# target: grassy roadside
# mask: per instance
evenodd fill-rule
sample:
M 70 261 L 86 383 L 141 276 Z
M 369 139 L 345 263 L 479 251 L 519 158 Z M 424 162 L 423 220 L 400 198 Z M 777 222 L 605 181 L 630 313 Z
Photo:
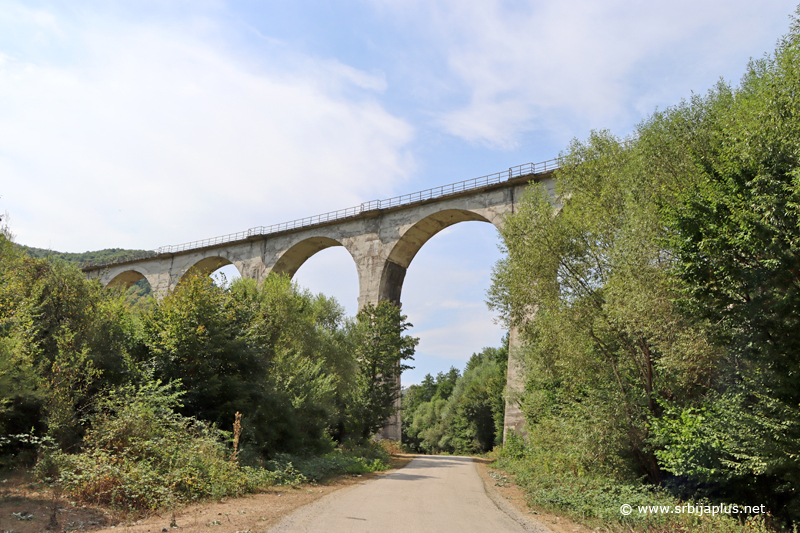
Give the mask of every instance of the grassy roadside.
M 514 458 L 492 453 L 481 459 L 487 475 L 493 482 L 486 482 L 502 489 L 515 486 L 519 491 L 516 497 L 525 503 L 517 507 L 524 512 L 535 515 L 548 526 L 559 531 L 601 531 L 609 533 L 732 533 L 736 532 L 761 533 L 777 531 L 769 527 L 770 516 L 753 516 L 742 522 L 726 514 L 675 513 L 638 513 L 638 506 L 664 506 L 674 510 L 676 506 L 705 506 L 709 502 L 692 502 L 682 501 L 664 491 L 639 484 L 619 482 L 598 477 L 583 476 L 567 471 L 559 472 L 528 457 Z M 620 510 L 624 504 L 632 506 L 632 512 L 626 516 Z
M 530 526 L 533 531 L 540 531 L 542 525 L 554 533 L 592 533 L 592 529 L 561 515 L 531 508 L 527 503 L 527 498 L 524 490 L 513 481 L 508 473 L 496 469 L 493 464 L 495 460 L 484 457 L 472 457 L 476 464 L 476 470 L 483 481 L 487 494 L 502 509 L 507 513 L 515 516 L 518 521 L 522 521 Z M 514 508 L 510 513 L 509 508 Z

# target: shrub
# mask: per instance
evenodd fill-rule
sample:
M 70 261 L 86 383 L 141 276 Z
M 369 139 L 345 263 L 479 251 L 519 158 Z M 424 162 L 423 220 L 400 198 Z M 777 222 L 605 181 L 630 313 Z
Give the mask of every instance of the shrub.
M 515 459 L 523 458 L 525 450 L 525 442 L 522 437 L 512 430 L 508 430 L 506 437 L 506 440 L 503 446 L 500 450 L 500 457 Z
M 389 455 L 381 445 L 376 443 L 369 443 L 347 448 L 338 448 L 327 454 L 320 456 L 298 457 L 286 454 L 279 454 L 276 459 L 270 462 L 269 467 L 279 471 L 285 471 L 289 469 L 295 469 L 304 477 L 313 481 L 319 481 L 337 475 L 345 474 L 356 475 L 389 469 L 388 462 Z
M 537 509 L 554 512 L 585 523 L 600 530 L 616 533 L 629 532 L 665 533 L 670 532 L 729 533 L 744 531 L 759 533 L 772 531 L 766 522 L 772 518 L 768 515 L 751 517 L 744 525 L 736 519 L 744 516 L 719 514 L 714 515 L 654 513 L 650 514 L 639 514 L 637 506 L 666 506 L 672 508 L 679 505 L 710 505 L 710 502 L 682 501 L 663 489 L 634 480 L 629 481 L 589 472 L 569 468 L 570 460 L 551 452 L 520 447 L 516 435 L 510 439 L 494 466 L 515 475 L 514 481 L 524 489 L 529 505 Z M 621 514 L 621 507 L 625 504 L 630 505 L 633 512 L 627 516 Z
M 288 464 L 276 471 L 241 466 L 235 461 L 225 443 L 228 435 L 201 421 L 175 413 L 181 394 L 176 383 L 162 384 L 158 381 L 149 381 L 138 387 L 126 386 L 105 395 L 97 403 L 95 412 L 90 419 L 91 428 L 87 432 L 82 453 L 70 454 L 53 450 L 40 460 L 36 470 L 40 478 L 57 483 L 71 498 L 130 509 L 150 510 L 207 497 L 217 498 L 240 495 L 271 485 L 303 482 L 306 478 Z

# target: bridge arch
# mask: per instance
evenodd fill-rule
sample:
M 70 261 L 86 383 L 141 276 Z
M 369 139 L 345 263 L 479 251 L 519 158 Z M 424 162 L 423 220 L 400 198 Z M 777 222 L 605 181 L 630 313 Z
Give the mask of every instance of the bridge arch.
M 420 220 L 407 229 L 392 248 L 385 262 L 381 276 L 379 287 L 379 299 L 387 299 L 394 302 L 399 303 L 406 272 L 413 259 L 422 247 L 434 236 L 446 228 L 460 222 L 473 221 L 487 222 L 499 227 L 502 221 L 499 217 L 464 209 L 446 209 L 434 213 Z
M 506 214 L 513 213 L 521 195 L 532 181 L 544 186 L 557 207 L 553 170 L 559 163 L 551 161 L 510 168 L 506 171 L 395 198 L 365 202 L 355 207 L 287 223 L 264 227 L 179 246 L 159 248 L 157 252 L 121 264 L 84 267 L 87 276 L 126 285 L 146 276 L 156 295 L 166 295 L 189 272 L 209 273 L 224 265 L 234 264 L 243 277 L 261 281 L 272 271 L 294 275 L 309 258 L 325 248 L 342 245 L 355 263 L 358 279 L 358 307 L 384 299 L 399 303 L 407 268 L 427 242 L 442 230 L 458 222 L 471 221 L 487 222 L 500 229 Z M 522 387 L 512 375 L 513 365 L 509 362 L 508 390 L 518 390 Z M 392 433 L 392 438 L 399 438 L 399 412 Z M 506 427 L 514 427 L 515 423 L 506 408 Z M 524 420 L 516 404 L 509 403 L 516 411 L 517 419 Z M 513 329 L 510 344 L 515 345 Z M 138 273 L 128 273 L 135 268 Z
M 127 289 L 135 283 L 147 277 L 142 273 L 134 269 L 130 269 L 119 273 L 104 285 L 109 288 L 118 287 L 122 287 L 123 289 Z
M 242 276 L 241 267 L 223 256 L 211 256 L 202 258 L 189 267 L 181 276 L 177 284 L 179 285 L 184 280 L 192 276 L 208 276 L 220 268 L 227 265 L 234 265 Z
M 345 246 L 340 242 L 330 237 L 318 236 L 314 236 L 300 241 L 293 245 L 279 256 L 270 271 L 279 274 L 287 274 L 291 278 L 300 268 L 306 261 L 319 252 L 330 247 L 341 246 Z

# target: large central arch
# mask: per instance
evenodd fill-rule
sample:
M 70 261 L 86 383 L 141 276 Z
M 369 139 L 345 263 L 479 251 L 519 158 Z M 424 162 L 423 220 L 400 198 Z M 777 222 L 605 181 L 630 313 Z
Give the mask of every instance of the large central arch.
M 491 223 L 497 226 L 499 219 L 490 220 L 484 215 L 466 209 L 446 209 L 427 216 L 407 229 L 394 246 L 388 256 L 381 277 L 379 292 L 379 299 L 386 299 L 399 304 L 401 296 L 403 282 L 410 263 L 419 251 L 431 238 L 444 229 L 460 222 L 477 221 Z
M 426 216 L 406 229 L 402 235 L 392 247 L 384 263 L 379 285 L 379 300 L 385 299 L 400 305 L 403 285 L 407 270 L 416 255 L 429 240 L 444 229 L 458 223 L 471 221 L 484 222 L 498 226 L 503 222 L 499 216 L 494 216 L 490 213 L 485 214 L 465 209 L 445 209 Z M 401 437 L 401 400 L 399 396 L 396 401 L 396 410 L 381 432 L 381 437 L 400 441 Z M 396 386 L 401 387 L 399 375 Z

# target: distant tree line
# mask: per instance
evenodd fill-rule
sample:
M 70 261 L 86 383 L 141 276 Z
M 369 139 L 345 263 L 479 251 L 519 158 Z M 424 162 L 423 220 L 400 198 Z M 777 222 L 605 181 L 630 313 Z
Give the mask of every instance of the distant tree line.
M 61 252 L 14 243 L 13 246 L 18 250 L 31 257 L 45 259 L 57 259 L 72 263 L 83 263 L 90 262 L 111 261 L 137 254 L 148 252 L 144 250 L 139 250 L 115 248 L 106 249 L 95 251 L 89 251 L 81 253 L 73 253 Z
M 60 260 L 74 264 L 107 262 L 147 252 L 144 250 L 113 248 L 96 251 L 89 251 L 81 253 L 60 252 L 13 243 L 15 249 L 30 257 L 43 259 Z M 130 306 L 140 306 L 147 305 L 152 292 L 152 288 L 146 279 L 141 279 L 130 286 L 125 293 L 125 299 Z
M 439 372 L 436 377 L 427 374 L 419 385 L 412 385 L 405 390 L 402 399 L 402 426 L 403 442 L 413 451 L 428 453 L 480 454 L 489 451 L 496 445 L 502 444 L 508 350 L 506 337 L 502 348 L 485 348 L 479 353 L 473 354 L 467 364 L 463 376 L 454 366 L 446 373 Z

